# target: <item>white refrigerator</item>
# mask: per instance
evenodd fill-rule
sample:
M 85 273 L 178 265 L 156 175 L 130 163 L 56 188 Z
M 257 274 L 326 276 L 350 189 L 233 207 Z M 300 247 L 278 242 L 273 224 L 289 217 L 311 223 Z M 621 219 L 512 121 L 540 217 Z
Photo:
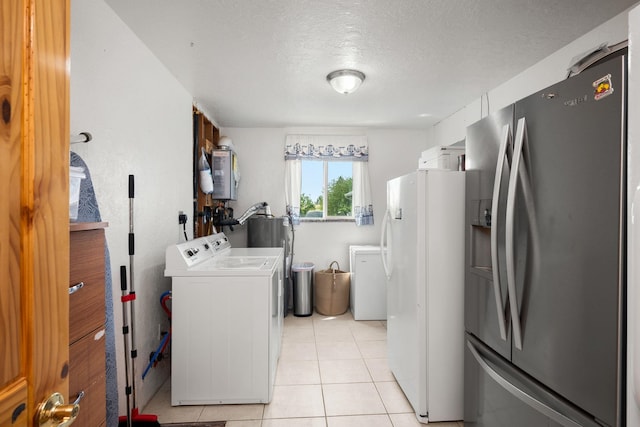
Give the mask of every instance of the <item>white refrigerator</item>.
M 381 251 L 387 282 L 387 341 L 389 366 L 401 388 L 411 404 L 419 421 L 423 423 L 442 421 L 461 420 L 463 415 L 464 323 L 463 319 L 464 287 L 464 225 L 465 181 L 464 172 L 441 170 L 419 170 L 387 182 L 387 208 L 382 226 Z

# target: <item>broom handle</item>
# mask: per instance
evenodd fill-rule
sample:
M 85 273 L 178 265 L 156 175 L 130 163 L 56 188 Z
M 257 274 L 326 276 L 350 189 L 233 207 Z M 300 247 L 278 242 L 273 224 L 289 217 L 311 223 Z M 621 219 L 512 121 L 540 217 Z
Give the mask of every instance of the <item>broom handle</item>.
M 129 297 L 126 295 L 127 285 L 127 277 L 126 266 L 120 266 L 120 278 L 122 295 L 121 299 L 122 305 L 123 325 L 122 329 L 123 335 L 125 356 L 124 360 L 125 364 L 125 384 L 126 406 L 126 426 L 131 427 L 131 396 L 129 360 L 128 356 L 129 354 L 129 342 L 128 337 L 129 331 L 127 310 L 126 309 L 126 303 Z

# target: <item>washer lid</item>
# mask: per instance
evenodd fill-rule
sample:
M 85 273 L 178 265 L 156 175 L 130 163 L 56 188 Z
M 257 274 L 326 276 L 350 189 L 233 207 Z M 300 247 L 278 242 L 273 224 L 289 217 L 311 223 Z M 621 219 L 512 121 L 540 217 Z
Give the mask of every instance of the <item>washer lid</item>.
M 165 270 L 165 276 L 178 277 L 211 277 L 256 276 L 268 276 L 272 274 L 276 268 L 278 261 L 282 259 L 281 257 L 267 257 L 263 256 L 257 257 L 242 257 L 224 256 L 206 261 L 185 270 Z
M 270 269 L 274 262 L 275 258 L 271 257 L 224 257 L 216 259 L 211 268 L 224 269 L 242 269 L 247 270 Z

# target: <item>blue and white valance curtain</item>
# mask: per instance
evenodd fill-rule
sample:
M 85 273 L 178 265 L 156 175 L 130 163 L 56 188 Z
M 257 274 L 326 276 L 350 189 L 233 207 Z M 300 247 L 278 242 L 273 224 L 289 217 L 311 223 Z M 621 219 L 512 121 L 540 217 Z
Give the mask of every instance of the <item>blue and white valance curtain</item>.
M 287 210 L 292 216 L 295 222 L 299 222 L 301 186 L 301 160 L 351 161 L 353 166 L 353 200 L 353 214 L 357 226 L 374 224 L 368 165 L 369 150 L 366 136 L 354 135 L 287 135 L 285 143 L 285 185 Z

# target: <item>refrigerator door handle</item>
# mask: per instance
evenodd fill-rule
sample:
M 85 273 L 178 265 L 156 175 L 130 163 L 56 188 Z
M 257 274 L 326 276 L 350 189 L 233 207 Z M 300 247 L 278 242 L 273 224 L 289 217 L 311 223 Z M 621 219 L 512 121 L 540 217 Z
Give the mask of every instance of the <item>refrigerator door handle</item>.
M 391 279 L 392 269 L 392 255 L 391 251 L 392 243 L 392 237 L 391 233 L 388 233 L 390 219 L 391 221 L 390 211 L 387 209 L 384 214 L 381 233 L 380 244 L 380 253 L 384 270 L 386 275 L 387 279 Z M 386 246 L 385 243 L 385 237 L 386 239 Z
M 500 193 L 502 182 L 505 159 L 507 159 L 506 166 L 509 167 L 509 163 L 507 157 L 507 148 L 511 144 L 512 136 L 510 124 L 503 126 L 501 142 L 499 149 L 493 190 L 491 216 L 491 231 L 490 235 L 491 243 L 491 258 L 494 293 L 500 334 L 503 341 L 507 341 L 506 324 L 506 318 L 500 280 L 498 249 L 499 207 Z
M 522 153 L 526 132 L 526 123 L 525 118 L 520 118 L 517 124 L 515 141 L 508 190 L 506 208 L 506 220 L 505 235 L 507 282 L 508 295 L 511 313 L 513 332 L 514 344 L 517 349 L 522 350 L 522 333 L 516 288 L 515 269 L 514 229 L 516 192 L 521 168 L 526 172 L 524 163 L 521 162 L 522 158 Z
M 489 365 L 471 342 L 467 340 L 467 346 L 473 356 L 483 370 L 497 383 L 508 392 L 526 404 L 565 427 L 581 427 L 581 425 L 563 414 L 532 396 L 525 391 L 519 388 L 501 375 Z
M 518 350 L 522 350 L 522 329 L 516 290 L 515 253 L 514 243 L 515 239 L 514 230 L 515 224 L 515 209 L 516 193 L 519 180 L 527 215 L 531 253 L 530 258 L 533 262 L 532 272 L 538 271 L 539 253 L 538 231 L 535 206 L 533 199 L 532 188 L 526 164 L 523 160 L 523 155 L 524 146 L 528 141 L 526 119 L 523 117 L 518 120 L 513 154 L 507 198 L 505 237 L 507 280 L 508 294 L 513 328 L 514 344 Z

